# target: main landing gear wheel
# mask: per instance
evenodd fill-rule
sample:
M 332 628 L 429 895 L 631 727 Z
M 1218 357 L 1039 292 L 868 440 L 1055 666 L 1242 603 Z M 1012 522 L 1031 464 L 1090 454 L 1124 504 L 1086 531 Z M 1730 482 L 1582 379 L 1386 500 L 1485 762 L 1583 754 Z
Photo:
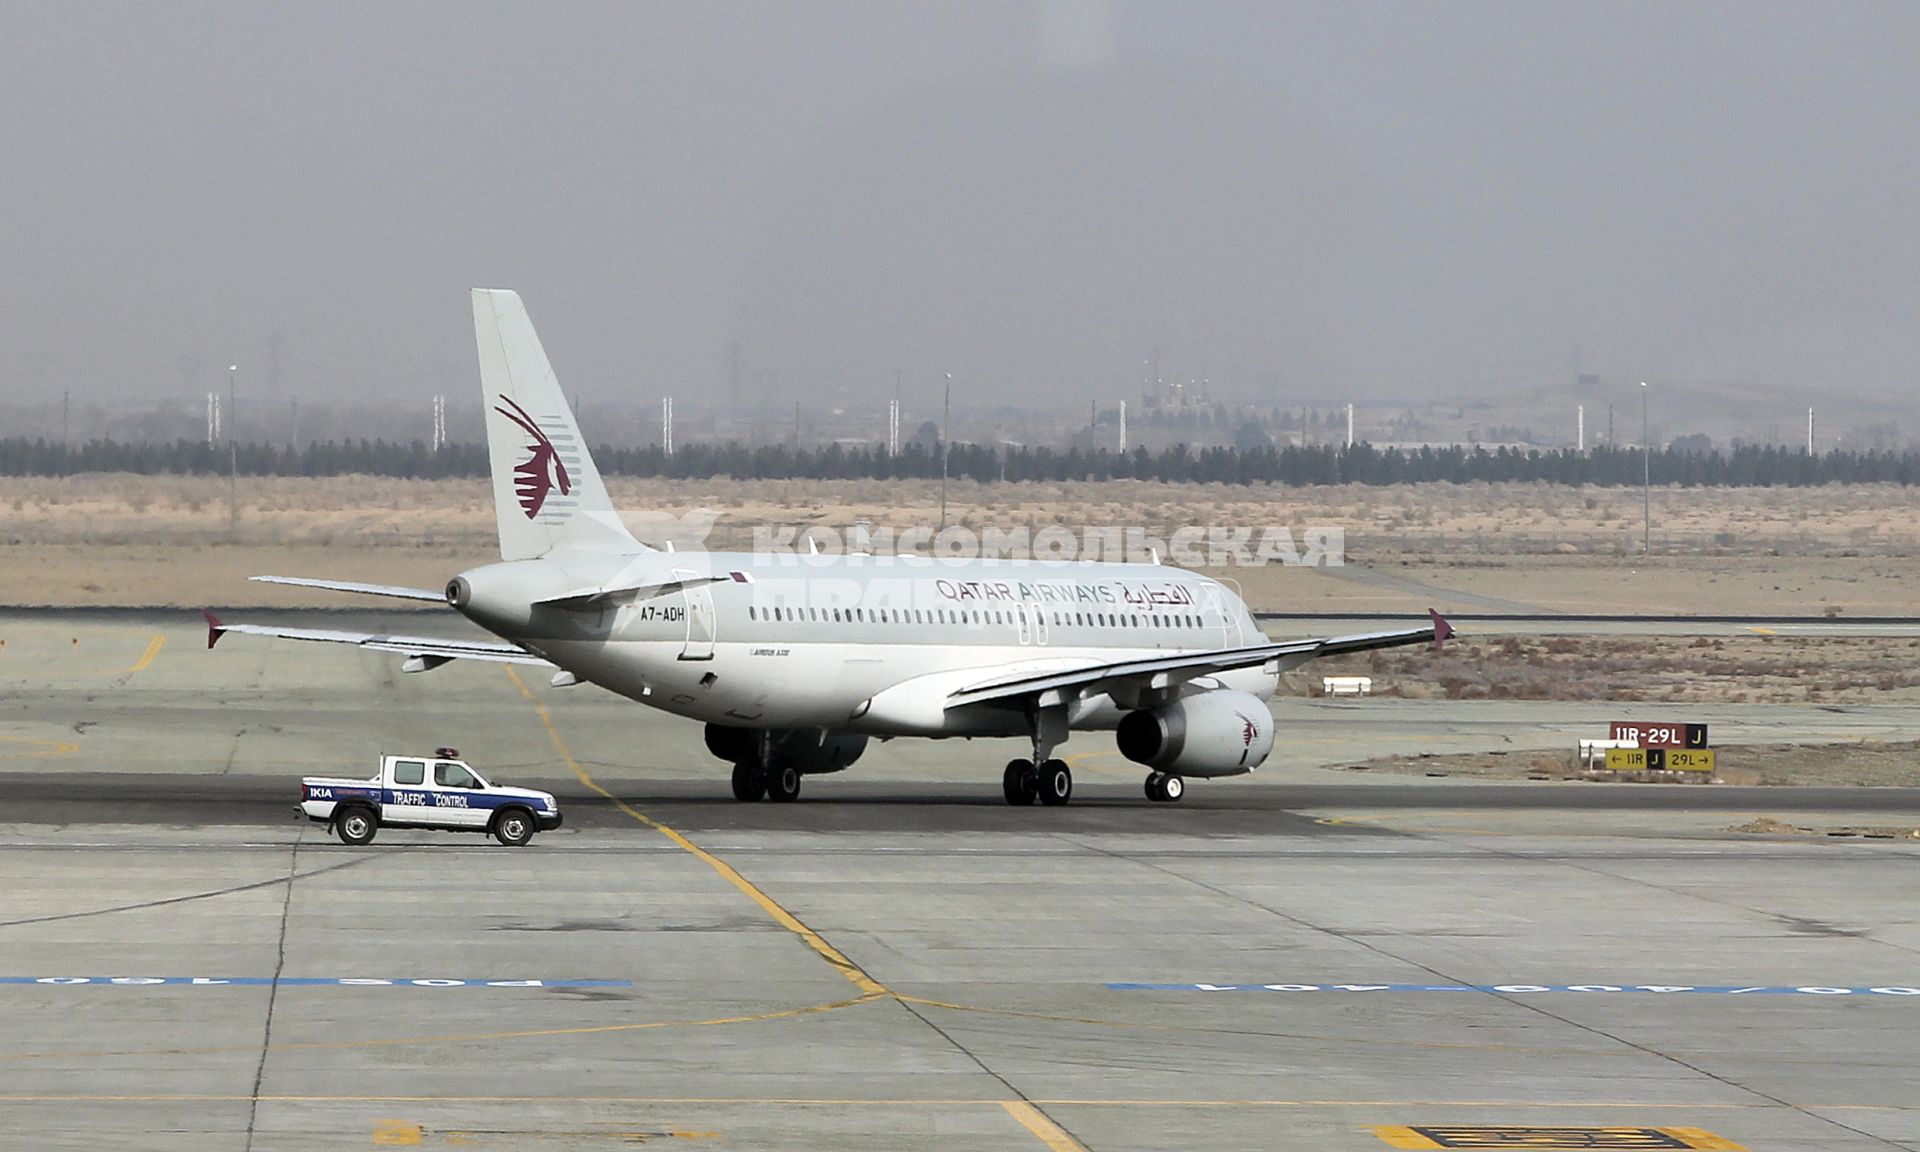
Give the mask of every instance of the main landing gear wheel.
M 1073 789 L 1072 775 L 1069 767 L 1064 760 L 1050 759 L 1042 764 L 1037 773 L 1038 796 L 1041 802 L 1048 806 L 1063 806 L 1069 802 Z
M 1185 788 L 1183 778 L 1178 775 L 1156 772 L 1150 773 L 1145 782 L 1145 794 L 1149 800 L 1157 802 L 1176 802 L 1182 798 Z
M 774 802 L 791 802 L 798 798 L 801 786 L 801 775 L 792 764 L 776 764 L 769 767 L 765 775 L 767 797 Z
M 1016 806 L 1032 805 L 1038 795 L 1033 761 L 1023 759 L 1016 759 L 1008 763 L 1003 774 L 1003 791 L 1008 804 Z
M 752 760 L 744 760 L 734 764 L 731 781 L 733 793 L 737 801 L 748 802 L 758 801 L 766 796 L 768 791 L 766 774 L 758 763 Z

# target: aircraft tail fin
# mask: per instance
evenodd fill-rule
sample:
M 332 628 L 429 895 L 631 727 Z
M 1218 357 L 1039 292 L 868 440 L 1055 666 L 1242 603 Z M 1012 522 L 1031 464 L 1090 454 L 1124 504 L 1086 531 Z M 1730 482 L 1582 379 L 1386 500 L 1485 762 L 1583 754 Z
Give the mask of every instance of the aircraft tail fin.
M 507 289 L 474 289 L 472 300 L 486 422 L 490 466 L 502 559 L 531 559 L 558 550 L 623 554 L 647 551 L 625 528 L 614 508 L 518 294 Z

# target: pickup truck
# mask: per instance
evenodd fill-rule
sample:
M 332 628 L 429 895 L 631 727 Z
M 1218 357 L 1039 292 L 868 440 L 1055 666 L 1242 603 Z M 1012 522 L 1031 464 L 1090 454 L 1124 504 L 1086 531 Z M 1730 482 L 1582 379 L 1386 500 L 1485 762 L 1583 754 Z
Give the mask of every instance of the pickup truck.
M 383 755 L 377 774 L 367 779 L 303 777 L 299 811 L 310 821 L 327 824 L 343 843 L 360 846 L 371 842 L 381 825 L 485 833 L 506 845 L 518 847 L 528 843 L 536 830 L 559 829 L 563 821 L 554 796 L 541 791 L 490 784 L 458 757 L 455 749 L 441 748 L 433 756 Z

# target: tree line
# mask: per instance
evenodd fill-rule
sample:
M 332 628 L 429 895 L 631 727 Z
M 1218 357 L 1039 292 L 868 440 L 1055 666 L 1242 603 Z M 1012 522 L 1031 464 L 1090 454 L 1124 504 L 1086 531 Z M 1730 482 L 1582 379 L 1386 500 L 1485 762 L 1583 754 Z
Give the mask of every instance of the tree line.
M 1133 479 L 1194 483 L 1311 485 L 1521 482 L 1635 487 L 1648 469 L 1654 484 L 1689 486 L 1805 486 L 1858 483 L 1920 484 L 1920 451 L 1836 450 L 1816 455 L 1781 446 L 1740 446 L 1727 451 L 1656 450 L 1647 458 L 1634 448 L 1530 449 L 1453 446 L 1404 450 L 1361 443 L 1351 446 L 1170 447 L 1157 451 L 954 444 L 946 465 L 951 477 L 988 483 Z M 97 440 L 72 445 L 43 439 L 0 438 L 0 475 L 54 477 L 90 473 L 225 475 L 231 466 L 244 476 L 331 476 L 362 474 L 409 478 L 485 477 L 488 453 L 483 444 L 449 444 L 436 451 L 423 441 L 354 440 L 317 442 L 300 447 L 255 443 L 212 445 L 196 439 L 167 443 Z M 913 442 L 891 457 L 877 446 L 749 446 L 731 443 L 685 445 L 670 456 L 658 448 L 596 447 L 594 456 L 604 474 L 640 477 L 773 479 L 936 479 L 943 472 L 938 447 Z

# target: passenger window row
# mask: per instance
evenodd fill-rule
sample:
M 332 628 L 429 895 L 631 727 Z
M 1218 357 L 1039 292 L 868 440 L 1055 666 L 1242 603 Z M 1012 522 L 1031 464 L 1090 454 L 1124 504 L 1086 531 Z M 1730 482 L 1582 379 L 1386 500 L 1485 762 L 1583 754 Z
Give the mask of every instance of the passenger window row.
M 918 624 L 964 624 L 976 626 L 1015 626 L 1024 621 L 1036 621 L 1041 614 L 1037 609 L 1014 610 L 992 609 L 898 609 L 878 608 L 831 609 L 749 605 L 749 619 L 758 621 L 783 622 Z M 1051 625 L 1061 627 L 1199 628 L 1208 625 L 1202 614 L 1143 614 L 1049 610 L 1045 615 Z

